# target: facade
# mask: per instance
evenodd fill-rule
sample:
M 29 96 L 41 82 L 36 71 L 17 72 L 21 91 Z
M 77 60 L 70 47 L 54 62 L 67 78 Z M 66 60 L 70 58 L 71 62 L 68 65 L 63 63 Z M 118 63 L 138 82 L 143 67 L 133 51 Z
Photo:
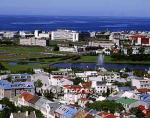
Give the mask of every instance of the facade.
M 132 86 L 135 86 L 137 89 L 142 88 L 146 88 L 150 89 L 150 80 L 148 78 L 140 79 L 133 78 L 132 80 L 131 78 Z
M 99 47 L 99 46 L 103 48 L 111 49 L 112 47 L 113 45 L 114 47 L 114 43 L 112 41 L 108 40 L 109 41 L 93 41 L 89 42 L 89 46 L 94 46 Z
M 34 86 L 32 82 L 12 82 L 14 83 L 9 82 L 6 80 L 0 80 L 0 98 L 5 98 L 3 97 L 11 98 L 16 97 L 14 96 L 21 95 L 19 94 L 23 91 L 28 91 L 34 93 Z
M 76 31 L 64 30 L 59 30 L 55 31 L 52 31 L 51 34 L 51 40 L 58 40 L 62 41 L 66 40 L 70 41 L 75 42 L 79 40 L 79 33 L 75 32 Z
M 42 38 L 46 38 L 46 39 L 50 38 L 50 34 L 48 33 L 36 30 L 35 30 L 34 34 L 35 38 L 41 39 Z
M 132 35 L 128 38 L 136 45 L 141 45 L 150 46 L 150 37 L 148 37 L 144 35 L 140 35 L 136 34 L 138 35 L 134 34 L 136 35 Z
M 48 45 L 48 40 L 44 39 L 28 38 L 21 38 L 20 41 L 20 45 L 34 46 L 43 46 L 44 47 Z

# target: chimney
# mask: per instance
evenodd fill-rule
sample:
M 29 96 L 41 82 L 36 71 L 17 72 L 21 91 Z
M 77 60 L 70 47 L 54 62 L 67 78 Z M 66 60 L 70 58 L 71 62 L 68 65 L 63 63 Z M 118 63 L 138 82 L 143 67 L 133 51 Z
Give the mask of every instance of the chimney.
M 27 118 L 29 114 L 28 111 L 26 111 L 25 115 Z

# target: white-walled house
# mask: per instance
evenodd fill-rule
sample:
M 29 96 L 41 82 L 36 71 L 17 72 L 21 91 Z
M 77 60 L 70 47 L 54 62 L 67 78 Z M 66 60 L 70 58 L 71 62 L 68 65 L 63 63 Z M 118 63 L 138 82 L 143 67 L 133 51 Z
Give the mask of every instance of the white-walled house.
M 142 88 L 146 88 L 150 89 L 150 79 L 148 78 L 142 78 L 144 79 L 140 78 L 133 78 L 132 80 L 131 78 L 132 86 L 135 86 L 137 89 Z

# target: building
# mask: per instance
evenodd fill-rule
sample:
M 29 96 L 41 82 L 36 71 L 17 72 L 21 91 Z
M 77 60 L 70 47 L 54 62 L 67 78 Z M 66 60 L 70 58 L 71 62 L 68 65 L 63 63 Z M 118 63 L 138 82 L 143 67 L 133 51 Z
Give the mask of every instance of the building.
M 34 34 L 35 38 L 40 38 L 38 39 L 45 38 L 47 39 L 50 38 L 50 33 L 43 32 L 41 31 L 35 30 Z
M 134 86 L 138 89 L 141 88 L 145 88 L 150 89 L 150 79 L 148 78 L 143 78 L 145 79 L 139 78 L 133 78 L 132 80 L 131 78 L 132 86 Z
M 31 38 L 20 38 L 20 45 L 34 46 L 43 46 L 44 47 L 48 45 L 49 41 L 45 39 L 41 39 Z
M 63 30 L 58 30 L 56 31 L 52 31 L 51 34 L 51 40 L 53 40 L 66 41 L 64 40 L 75 42 L 79 40 L 79 33 L 75 32 L 77 31 Z
M 62 105 L 57 109 L 55 111 L 55 118 L 72 118 L 78 111 L 79 110 L 75 107 L 66 105 Z
M 134 43 L 132 44 L 138 45 L 142 45 L 149 46 L 150 44 L 150 37 L 148 37 L 144 35 L 134 34 L 136 35 L 132 35 L 128 38 Z
M 138 100 L 132 99 L 131 99 L 124 97 L 122 97 L 116 100 L 117 103 L 121 103 L 123 106 L 127 111 L 135 106 L 132 104 L 134 103 Z
M 21 81 L 19 82 L 23 81 L 21 82 L 29 81 L 30 83 L 32 76 L 33 75 L 27 74 L 11 74 L 10 77 L 12 77 L 12 81 L 14 82 L 17 81 L 15 82 L 19 81 L 17 82 Z
M 11 98 L 16 97 L 14 96 L 21 95 L 19 94 L 23 91 L 28 91 L 32 93 L 34 93 L 34 84 L 31 82 L 12 82 L 14 83 L 9 82 L 6 80 L 0 80 L 0 98 L 5 98 L 3 97 Z
M 89 42 L 89 46 L 100 47 L 108 49 L 109 49 L 113 48 L 111 47 L 115 45 L 114 44 L 111 40 L 104 40 L 100 41 L 91 41 Z
M 34 111 L 29 113 L 28 111 L 27 111 L 23 113 L 21 112 L 15 113 L 11 113 L 10 118 L 37 118 L 35 112 Z
M 34 37 L 34 34 L 31 32 L 24 31 L 20 31 L 19 33 L 20 37 L 25 38 L 29 38 Z

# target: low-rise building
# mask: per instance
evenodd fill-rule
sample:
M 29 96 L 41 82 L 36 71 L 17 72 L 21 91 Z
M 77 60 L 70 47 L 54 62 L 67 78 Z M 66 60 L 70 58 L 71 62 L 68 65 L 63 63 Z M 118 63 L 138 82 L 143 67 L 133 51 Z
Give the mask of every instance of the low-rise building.
M 139 89 L 140 88 L 146 88 L 150 89 L 150 79 L 148 78 L 143 78 L 145 79 L 141 78 L 137 79 L 139 78 L 133 78 L 132 80 L 131 78 L 132 86 L 134 86 Z
M 43 46 L 44 47 L 48 45 L 49 40 L 45 39 L 39 39 L 32 37 L 34 38 L 20 38 L 20 45 L 33 46 Z

